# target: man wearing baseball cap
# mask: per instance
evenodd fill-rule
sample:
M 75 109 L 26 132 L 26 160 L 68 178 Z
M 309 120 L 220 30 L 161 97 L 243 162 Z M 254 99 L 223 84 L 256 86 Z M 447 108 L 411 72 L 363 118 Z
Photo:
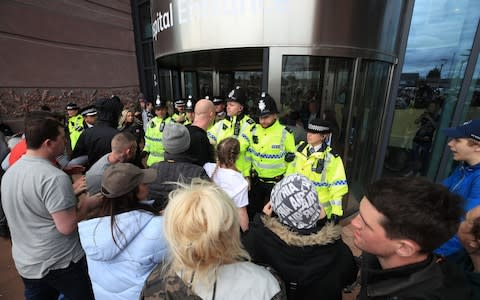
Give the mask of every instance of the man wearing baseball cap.
M 241 87 L 237 85 L 229 94 L 227 100 L 227 118 L 224 119 L 218 122 L 208 130 L 208 136 L 211 142 L 214 146 L 227 137 L 233 137 L 238 138 L 243 133 L 249 132 L 256 122 L 251 117 L 247 115 L 247 98 L 246 91 Z M 240 149 L 240 154 L 236 164 L 237 169 L 243 174 L 248 174 L 250 165 L 246 162 L 245 155 L 245 149 Z
M 450 138 L 448 144 L 453 156 L 453 160 L 460 162 L 451 175 L 442 182 L 450 191 L 459 195 L 464 199 L 464 209 L 465 213 L 469 211 L 480 204 L 480 120 L 470 120 L 456 127 L 448 128 L 442 130 L 445 135 Z M 462 247 L 457 235 L 456 235 L 439 248 L 435 250 L 436 253 L 455 259 L 457 254 Z
M 328 218 L 336 222 L 343 215 L 342 202 L 342 198 L 348 191 L 348 187 L 343 162 L 339 154 L 328 145 L 327 140 L 332 132 L 331 125 L 328 121 L 318 119 L 314 119 L 309 122 L 307 129 L 307 143 L 302 142 L 298 146 L 295 155 L 295 160 L 289 166 L 286 174 L 297 173 L 302 174 L 314 182 L 317 190 L 319 201 L 325 209 L 326 214 Z

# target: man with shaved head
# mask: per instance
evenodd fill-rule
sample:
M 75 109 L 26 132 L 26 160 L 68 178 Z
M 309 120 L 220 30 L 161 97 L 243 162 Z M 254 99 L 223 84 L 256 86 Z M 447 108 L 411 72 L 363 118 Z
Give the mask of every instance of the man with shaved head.
M 111 152 L 106 154 L 97 161 L 86 173 L 87 189 L 90 194 L 95 194 L 101 192 L 101 180 L 104 172 L 108 166 L 118 163 L 130 162 L 135 157 L 137 145 L 135 136 L 128 132 L 120 132 L 113 137 L 111 143 Z
M 207 129 L 213 124 L 216 115 L 215 111 L 215 107 L 212 101 L 205 99 L 201 99 L 195 104 L 194 113 L 194 123 L 186 127 L 189 131 L 191 140 L 190 147 L 187 152 L 194 159 L 195 163 L 201 166 L 208 162 L 215 162 L 213 145 L 212 147 L 207 136 Z

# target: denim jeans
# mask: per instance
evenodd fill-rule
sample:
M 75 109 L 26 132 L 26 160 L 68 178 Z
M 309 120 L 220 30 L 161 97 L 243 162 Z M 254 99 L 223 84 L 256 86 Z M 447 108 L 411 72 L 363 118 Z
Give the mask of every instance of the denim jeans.
M 71 263 L 67 268 L 63 269 L 51 270 L 44 278 L 38 279 L 27 279 L 22 277 L 25 288 L 24 295 L 26 300 L 57 300 L 57 299 L 61 292 L 67 300 L 94 300 L 94 297 L 87 267 L 86 258 L 84 257 L 76 263 Z

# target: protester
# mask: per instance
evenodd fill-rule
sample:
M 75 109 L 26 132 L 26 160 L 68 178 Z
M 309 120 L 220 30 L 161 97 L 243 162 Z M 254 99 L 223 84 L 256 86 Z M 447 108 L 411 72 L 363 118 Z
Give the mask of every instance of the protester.
M 248 191 L 248 182 L 236 168 L 235 163 L 238 157 L 240 150 L 240 146 L 238 140 L 232 137 L 228 137 L 220 142 L 217 147 L 217 163 L 205 163 L 204 168 L 211 179 L 227 193 L 236 205 L 239 215 L 240 226 L 243 232 L 248 230 L 249 219 L 247 211 L 247 205 L 249 204 Z
M 202 99 L 195 104 L 195 116 L 193 124 L 186 126 L 190 134 L 190 146 L 187 152 L 195 161 L 195 163 L 201 166 L 208 162 L 215 162 L 214 148 L 210 143 L 207 134 L 207 130 L 213 123 L 215 116 L 214 106 L 210 100 Z
M 457 194 L 462 197 L 465 201 L 463 206 L 464 214 L 480 204 L 480 120 L 472 120 L 454 128 L 443 129 L 444 134 L 451 139 L 448 144 L 453 156 L 453 160 L 459 162 L 459 166 L 456 167 L 451 176 L 445 179 L 443 183 L 450 191 Z M 435 251 L 438 254 L 449 257 L 450 260 L 455 261 L 456 255 L 462 248 L 461 244 L 457 236 L 454 236 Z
M 323 209 L 318 201 L 316 190 L 312 182 L 302 175 L 293 174 L 286 177 L 276 184 L 272 191 L 271 201 L 265 207 L 264 211 L 265 215 L 256 215 L 247 233 L 242 240 L 253 261 L 271 266 L 278 271 L 287 288 L 287 295 L 289 299 L 318 299 L 341 300 L 343 288 L 354 282 L 357 275 L 357 267 L 353 256 L 349 248 L 341 239 L 341 226 L 326 221 Z
M 87 170 L 91 166 L 104 155 L 111 152 L 111 140 L 118 132 L 117 128 L 119 117 L 123 108 L 123 105 L 117 96 L 113 96 L 110 98 L 101 98 L 96 100 L 95 106 L 97 110 L 97 121 L 94 127 L 86 129 L 80 136 L 72 154 L 72 159 L 87 155 L 88 159 L 87 166 Z
M 363 251 L 360 278 L 361 288 L 358 300 L 372 299 L 473 299 L 470 288 L 463 272 L 455 265 L 433 254 L 433 250 L 450 238 L 457 231 L 462 211 L 461 198 L 450 192 L 444 186 L 416 177 L 388 178 L 380 180 L 368 186 L 365 195 L 360 203 L 359 213 L 351 222 L 354 232 L 354 245 Z
M 146 199 L 148 192 L 147 184 L 153 182 L 156 177 L 155 171 L 150 169 L 143 170 L 129 163 L 117 163 L 107 168 L 102 179 L 102 193 L 106 199 L 100 209 L 97 217 L 79 223 L 79 232 L 82 245 L 87 257 L 88 268 L 93 287 L 94 294 L 96 299 L 138 299 L 145 279 L 155 266 L 165 258 L 167 251 L 167 246 L 163 236 L 163 218 L 149 205 L 142 203 Z
M 177 187 L 176 182 L 184 182 L 188 183 L 194 178 L 199 177 L 205 179 L 209 178 L 204 169 L 193 163 L 193 159 L 188 155 L 187 151 L 190 146 L 190 134 L 185 126 L 177 123 L 166 124 L 163 134 L 163 144 L 165 151 L 165 160 L 157 163 L 151 166 L 157 173 L 157 179 L 149 185 L 149 199 L 154 200 L 153 206 L 159 210 L 163 210 L 168 202 L 168 194 Z
M 143 150 L 145 143 L 145 133 L 142 126 L 140 121 L 137 119 L 133 110 L 123 110 L 122 115 L 119 122 L 119 128 L 118 128 L 120 132 L 128 132 L 134 136 L 135 136 L 137 145 L 136 152 L 135 156 L 132 162 L 139 167 L 143 167 L 141 154 Z
M 91 194 L 95 194 L 101 192 L 101 181 L 105 170 L 110 166 L 117 163 L 122 163 L 131 162 L 135 156 L 137 146 L 135 137 L 127 132 L 116 133 L 111 142 L 111 146 L 112 152 L 106 154 L 95 163 L 86 173 L 86 179 L 88 192 Z
M 191 185 L 185 186 L 172 192 L 165 213 L 165 236 L 169 246 L 171 255 L 167 264 L 162 264 L 155 268 L 148 278 L 140 299 L 226 299 L 232 300 L 243 299 L 286 299 L 282 284 L 265 268 L 247 261 L 249 257 L 248 253 L 244 250 L 240 241 L 238 214 L 233 203 L 226 193 L 219 187 L 211 183 L 196 179 Z
M 465 249 L 461 251 L 462 254 L 457 261 L 458 264 L 463 267 L 464 271 L 465 271 L 475 293 L 476 299 L 480 299 L 480 205 L 467 212 L 465 219 L 461 224 L 458 233 L 459 238 Z
M 1 186 L 2 204 L 10 229 L 12 241 L 12 257 L 25 286 L 25 299 L 56 299 L 61 292 L 67 299 L 94 299 L 83 250 L 78 237 L 77 222 L 83 219 L 89 210 L 99 205 L 101 197 L 95 196 L 83 197 L 77 202 L 69 176 L 51 163 L 65 150 L 65 132 L 62 124 L 52 117 L 26 118 L 25 127 L 25 135 L 27 147 L 27 153 L 8 169 L 3 177 Z

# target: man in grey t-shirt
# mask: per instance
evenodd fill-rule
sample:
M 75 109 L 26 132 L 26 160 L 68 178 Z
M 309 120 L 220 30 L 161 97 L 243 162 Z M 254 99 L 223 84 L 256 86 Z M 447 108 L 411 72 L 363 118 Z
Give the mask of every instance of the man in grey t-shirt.
M 77 222 L 85 217 L 88 211 L 99 204 L 101 200 L 100 196 L 87 196 L 77 203 L 69 176 L 53 165 L 52 161 L 65 150 L 65 134 L 62 124 L 53 118 L 46 116 L 38 117 L 26 116 L 25 131 L 27 146 L 27 153 L 11 167 L 7 171 L 3 177 L 1 186 L 2 204 L 10 228 L 12 243 L 12 254 L 17 270 L 25 284 L 25 299 L 56 299 L 61 292 L 69 300 L 94 299 L 83 250 L 78 237 Z
M 106 154 L 93 164 L 86 174 L 87 188 L 88 192 L 92 195 L 101 192 L 101 180 L 104 172 L 107 167 L 113 164 L 130 161 L 135 157 L 137 145 L 135 136 L 128 132 L 122 132 L 115 135 L 112 140 L 111 143 L 112 152 Z

